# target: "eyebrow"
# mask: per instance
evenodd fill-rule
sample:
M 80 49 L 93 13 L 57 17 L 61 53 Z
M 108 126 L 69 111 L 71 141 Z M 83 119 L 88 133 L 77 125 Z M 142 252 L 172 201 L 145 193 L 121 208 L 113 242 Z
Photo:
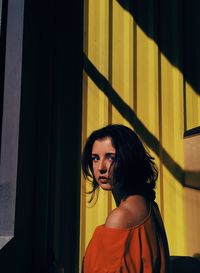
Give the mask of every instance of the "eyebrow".
M 116 153 L 114 152 L 109 152 L 104 155 L 116 155 Z M 95 156 L 99 154 L 93 153 L 92 152 L 92 156 Z

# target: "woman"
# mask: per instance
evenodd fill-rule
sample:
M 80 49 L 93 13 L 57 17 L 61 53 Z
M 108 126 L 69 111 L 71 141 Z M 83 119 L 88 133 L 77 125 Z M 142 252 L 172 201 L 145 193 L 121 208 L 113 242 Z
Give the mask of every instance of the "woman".
M 93 198 L 96 190 L 99 186 L 104 190 L 112 191 L 117 206 L 108 216 L 104 224 L 96 228 L 92 238 L 86 250 L 84 261 L 84 273 L 169 273 L 169 255 L 167 239 L 162 221 L 157 204 L 154 202 L 155 196 L 155 182 L 157 178 L 157 171 L 153 159 L 147 152 L 136 134 L 128 127 L 121 125 L 110 125 L 93 132 L 88 139 L 83 150 L 82 165 L 84 176 L 92 181 L 93 190 L 90 192 Z

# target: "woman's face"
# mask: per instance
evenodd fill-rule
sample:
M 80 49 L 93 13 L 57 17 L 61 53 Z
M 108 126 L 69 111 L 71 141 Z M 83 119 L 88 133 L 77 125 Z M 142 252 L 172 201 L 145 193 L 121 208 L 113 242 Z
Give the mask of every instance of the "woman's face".
M 116 155 L 116 149 L 113 147 L 110 136 L 105 138 L 96 140 L 93 145 L 92 150 L 92 156 L 93 172 L 95 179 L 101 188 L 105 190 L 110 190 L 112 189 L 111 180 L 113 166 L 112 163 L 114 162 Z

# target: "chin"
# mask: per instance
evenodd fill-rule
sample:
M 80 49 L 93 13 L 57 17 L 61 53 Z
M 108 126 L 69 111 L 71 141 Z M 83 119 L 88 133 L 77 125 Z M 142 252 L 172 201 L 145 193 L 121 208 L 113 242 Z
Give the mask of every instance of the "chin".
M 103 190 L 107 191 L 111 191 L 112 190 L 112 186 L 109 184 L 101 184 L 99 185 Z

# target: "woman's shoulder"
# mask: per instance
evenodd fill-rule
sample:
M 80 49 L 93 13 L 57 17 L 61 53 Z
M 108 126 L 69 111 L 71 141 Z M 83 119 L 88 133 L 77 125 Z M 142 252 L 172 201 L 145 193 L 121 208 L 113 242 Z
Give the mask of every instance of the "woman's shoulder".
M 106 220 L 105 225 L 106 227 L 115 228 L 129 228 L 140 225 L 148 216 L 150 212 L 150 205 L 143 196 L 135 195 L 134 196 L 130 196 L 121 202 L 119 207 L 115 208 L 108 216 Z

